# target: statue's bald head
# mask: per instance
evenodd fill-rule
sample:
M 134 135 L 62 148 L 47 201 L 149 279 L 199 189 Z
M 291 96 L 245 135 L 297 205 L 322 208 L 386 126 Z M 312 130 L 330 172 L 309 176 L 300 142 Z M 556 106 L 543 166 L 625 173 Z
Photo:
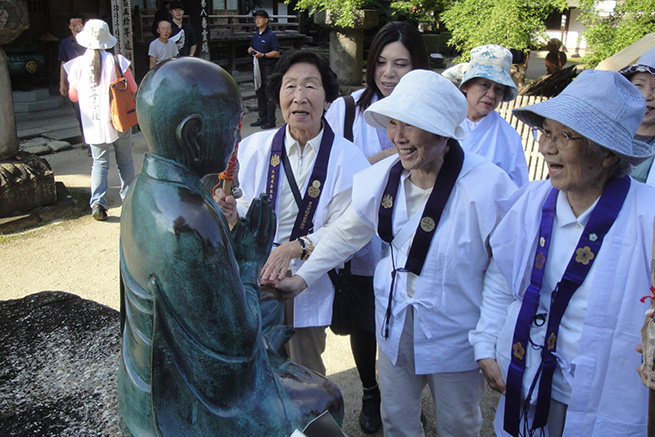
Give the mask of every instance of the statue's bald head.
M 151 153 L 178 162 L 186 167 L 199 177 L 212 173 L 223 171 L 235 145 L 240 139 L 239 126 L 243 110 L 241 96 L 236 82 L 226 71 L 213 63 L 196 58 L 186 57 L 168 61 L 159 65 L 148 74 L 141 83 L 137 97 L 137 112 L 139 123 Z

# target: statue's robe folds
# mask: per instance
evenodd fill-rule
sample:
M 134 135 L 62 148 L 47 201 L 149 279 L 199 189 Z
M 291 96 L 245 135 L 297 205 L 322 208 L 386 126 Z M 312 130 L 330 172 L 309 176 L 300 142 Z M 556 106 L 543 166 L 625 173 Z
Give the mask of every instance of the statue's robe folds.
M 200 181 L 186 169 L 173 161 L 147 153 L 141 174 L 136 178 L 124 204 L 121 222 L 121 240 L 120 255 L 122 287 L 121 305 L 123 344 L 119 373 L 118 392 L 121 415 L 131 432 L 136 435 L 240 435 L 244 436 L 289 435 L 296 429 L 301 429 L 324 410 L 329 410 L 340 425 L 343 419 L 343 401 L 339 389 L 327 379 L 282 358 L 278 353 L 285 339 L 284 333 L 274 325 L 279 323 L 279 316 L 269 317 L 266 337 L 262 333 L 258 280 L 260 265 L 255 262 L 239 262 L 234 255 L 245 249 L 235 246 L 224 218 Z

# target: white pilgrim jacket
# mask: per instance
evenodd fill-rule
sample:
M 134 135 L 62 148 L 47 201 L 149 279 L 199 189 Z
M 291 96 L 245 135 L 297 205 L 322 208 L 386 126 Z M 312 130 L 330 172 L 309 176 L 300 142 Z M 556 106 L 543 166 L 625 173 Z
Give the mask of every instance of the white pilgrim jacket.
M 467 151 L 478 154 L 486 158 L 504 170 L 516 184 L 519 188 L 529 182 L 528 169 L 521 138 L 517 131 L 494 110 L 479 122 L 473 130 L 469 130 L 466 119 L 461 125 L 467 132 L 466 139 L 461 142 L 463 148 Z
M 355 107 L 355 115 L 352 128 L 353 134 L 353 142 L 362 152 L 366 158 L 370 158 L 383 150 L 383 146 L 380 142 L 376 128 L 366 123 L 362 112 L 359 107 Z M 375 267 L 381 256 L 381 241 L 375 236 L 368 244 L 354 255 L 351 261 L 351 270 L 353 274 L 364 276 L 373 276 Z M 332 102 L 328 110 L 324 116 L 337 135 L 344 136 L 345 124 L 345 113 L 346 105 L 343 98 L 339 98 Z M 351 95 L 356 104 L 364 90 L 362 89 L 354 91 Z M 371 100 L 371 104 L 379 100 L 375 94 Z
M 482 298 L 483 274 L 489 262 L 488 239 L 501 216 L 497 200 L 509 197 L 517 188 L 503 171 L 483 158 L 472 154 L 465 154 L 464 163 L 435 232 L 420 277 L 410 273 L 398 273 L 392 306 L 393 312 L 388 340 L 382 337 L 381 332 L 388 301 L 391 280 L 392 264 L 390 251 L 378 264 L 375 272 L 376 328 L 379 346 L 392 361 L 396 363 L 400 338 L 408 305 L 414 307 L 414 347 L 416 362 L 416 374 L 429 374 L 443 372 L 459 372 L 477 368 L 472 348 L 467 339 L 468 331 L 474 327 L 477 321 Z M 353 208 L 356 212 L 356 221 L 352 228 L 361 230 L 340 241 L 353 246 L 343 252 L 327 246 L 333 238 L 331 233 L 339 230 L 340 226 L 331 226 L 309 260 L 298 273 L 310 284 L 334 262 L 335 254 L 342 259 L 363 245 L 378 226 L 378 212 L 391 167 L 401 159 L 394 155 L 357 174 L 353 187 Z M 423 210 L 422 206 L 414 217 L 407 217 L 404 183 L 410 172 L 402 172 L 392 220 L 394 235 L 402 234 L 403 241 L 396 241 L 394 251 L 396 267 L 403 267 Z M 414 290 L 407 291 L 408 278 L 410 274 L 416 278 Z
M 649 303 L 641 303 L 639 298 L 649 294 L 653 227 L 655 212 L 655 189 L 632 179 L 629 192 L 619 215 L 606 236 L 595 261 L 592 273 L 584 282 L 591 281 L 591 288 L 577 356 L 572 360 L 573 370 L 570 402 L 568 406 L 564 432 L 564 436 L 645 436 L 647 431 L 648 391 L 642 384 L 636 369 L 642 358 L 633 348 L 640 342 L 640 331 Z M 500 350 L 511 351 L 511 339 L 505 335 L 502 342 L 491 322 L 483 323 L 487 306 L 493 307 L 497 301 L 516 300 L 507 310 L 514 316 L 504 318 L 504 323 L 515 327 L 518 311 L 509 309 L 514 305 L 519 305 L 528 286 L 538 238 L 542 207 L 552 187 L 549 181 L 537 181 L 526 186 L 511 199 L 515 201 L 492 235 L 491 246 L 498 270 L 510 288 L 500 292 L 485 292 L 480 325 L 469 337 L 475 346 L 477 359 L 485 358 L 477 350 L 489 350 L 488 342 L 495 343 L 496 353 Z M 502 435 L 502 428 L 495 430 Z M 502 427 L 502 420 L 496 422 Z M 567 259 L 559 262 L 569 263 Z
M 330 202 L 334 196 L 352 188 L 354 174 L 370 165 L 358 148 L 344 138 L 335 134 L 329 158 L 326 178 L 314 217 L 314 232 L 326 225 L 331 214 L 331 209 L 335 206 Z M 240 143 L 238 151 L 239 179 L 244 198 L 249 202 L 266 192 L 267 178 L 273 137 L 278 130 L 269 130 L 252 134 Z M 328 326 L 331 322 L 334 290 L 328 275 L 324 274 L 322 278 L 294 299 L 294 327 Z M 291 269 L 294 275 L 303 262 L 297 259 L 292 261 Z M 298 187 L 303 197 L 311 177 L 307 177 L 305 184 Z M 320 236 L 309 235 L 315 246 L 320 240 Z M 278 177 L 286 179 L 281 164 Z M 288 240 L 280 241 L 277 237 L 277 227 L 275 242 L 284 243 Z M 245 211 L 240 208 L 239 215 L 244 217 Z M 278 191 L 283 182 L 279 181 Z M 278 195 L 278 206 L 280 200 Z

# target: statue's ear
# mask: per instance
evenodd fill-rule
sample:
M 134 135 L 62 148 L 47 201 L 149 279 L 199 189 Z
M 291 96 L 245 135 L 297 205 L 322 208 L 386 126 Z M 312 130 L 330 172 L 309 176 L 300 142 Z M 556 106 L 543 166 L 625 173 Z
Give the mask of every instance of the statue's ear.
M 202 141 L 199 135 L 202 127 L 202 118 L 198 113 L 187 117 L 179 123 L 176 129 L 176 136 L 178 143 L 186 150 L 189 155 L 189 164 L 199 165 L 204 155 L 201 153 Z

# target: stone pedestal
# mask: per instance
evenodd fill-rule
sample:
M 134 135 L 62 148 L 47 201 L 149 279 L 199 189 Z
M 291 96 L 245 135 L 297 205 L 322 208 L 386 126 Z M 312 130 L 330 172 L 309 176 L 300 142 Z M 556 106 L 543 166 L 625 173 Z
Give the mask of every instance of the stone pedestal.
M 51 204 L 57 200 L 54 174 L 47 161 L 35 155 L 23 152 L 17 152 L 13 158 L 8 160 L 0 160 L 0 217 L 6 217 L 18 211 L 26 211 L 41 206 Z
M 340 86 L 351 86 L 360 87 L 362 83 L 363 35 L 364 30 L 375 26 L 378 22 L 378 12 L 374 10 L 360 10 L 356 11 L 357 17 L 353 28 L 344 28 L 333 26 L 337 18 L 333 11 L 328 10 L 314 13 L 315 23 L 331 29 L 329 54 L 330 58 L 330 66 L 337 74 Z

